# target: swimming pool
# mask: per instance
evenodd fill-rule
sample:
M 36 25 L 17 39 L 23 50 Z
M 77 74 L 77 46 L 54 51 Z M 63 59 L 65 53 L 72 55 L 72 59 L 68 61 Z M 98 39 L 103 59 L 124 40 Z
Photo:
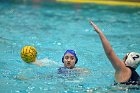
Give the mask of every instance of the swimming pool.
M 134 51 L 140 52 L 139 48 L 140 44 L 140 27 L 139 29 L 140 21 L 140 8 L 128 7 L 120 7 L 104 6 L 92 4 L 81 4 L 83 5 L 67 4 L 48 3 L 38 4 L 27 4 L 29 5 L 22 4 L 0 3 L 0 54 L 0 92 L 3 93 L 121 93 L 139 93 L 140 90 L 130 90 L 127 88 L 112 86 L 114 79 L 114 72 L 113 68 L 105 55 L 99 38 L 90 25 L 88 21 L 89 19 L 93 19 L 106 35 L 118 56 L 122 59 L 127 52 Z M 63 66 L 61 59 L 64 52 L 68 49 L 74 49 L 77 53 L 79 60 L 78 64 L 76 66 L 89 69 L 92 74 L 86 75 L 76 76 L 72 75 L 64 77 L 57 74 L 58 67 L 53 65 L 44 67 L 39 67 L 32 65 L 27 64 L 22 61 L 20 57 L 20 49 L 25 45 L 30 45 L 35 46 L 38 52 L 38 59 L 43 59 L 47 57 L 55 62 L 61 66 Z M 140 75 L 140 66 L 137 70 Z

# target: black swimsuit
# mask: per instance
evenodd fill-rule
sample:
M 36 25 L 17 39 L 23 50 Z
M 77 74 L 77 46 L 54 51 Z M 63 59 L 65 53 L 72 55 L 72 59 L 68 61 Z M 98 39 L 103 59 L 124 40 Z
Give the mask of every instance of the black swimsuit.
M 127 66 L 132 72 L 132 74 L 130 78 L 127 82 L 122 82 L 119 84 L 132 85 L 140 85 L 140 77 L 137 72 L 136 72 L 134 68 Z M 113 84 L 116 85 L 118 83 Z

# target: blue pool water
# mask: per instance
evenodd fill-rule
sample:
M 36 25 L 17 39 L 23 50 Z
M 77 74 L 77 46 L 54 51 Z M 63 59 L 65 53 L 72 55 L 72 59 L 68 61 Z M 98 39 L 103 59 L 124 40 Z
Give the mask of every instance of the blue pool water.
M 0 67 L 0 92 L 3 93 L 139 93 L 140 90 L 132 90 L 125 87 L 116 86 L 112 86 L 114 79 L 114 70 L 112 66 L 109 62 L 103 50 L 100 40 L 98 36 L 93 30 L 88 21 L 89 19 L 93 19 L 97 25 L 101 28 L 107 37 L 118 56 L 121 58 L 128 52 L 133 51 L 140 52 L 139 45 L 140 47 L 140 8 L 128 7 L 121 7 L 105 6 L 90 4 L 79 5 L 69 4 L 44 3 L 42 4 L 27 4 L 29 5 L 22 4 L 0 3 Z M 79 61 L 76 65 L 78 67 L 89 69 L 90 74 L 82 75 L 58 75 L 57 72 L 58 66 L 50 63 L 50 65 L 45 67 L 39 67 L 34 65 L 30 65 L 25 63 L 21 60 L 20 55 L 21 48 L 26 45 L 30 45 L 36 47 L 38 54 L 38 60 L 45 60 L 46 57 L 56 62 L 59 66 L 63 66 L 61 59 L 65 50 L 69 49 L 73 49 L 76 51 Z M 136 70 L 140 75 L 140 67 Z

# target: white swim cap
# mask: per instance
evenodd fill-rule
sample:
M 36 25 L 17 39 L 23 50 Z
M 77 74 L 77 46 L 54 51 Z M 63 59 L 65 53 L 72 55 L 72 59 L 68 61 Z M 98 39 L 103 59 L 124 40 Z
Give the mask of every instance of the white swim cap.
M 127 53 L 127 58 L 125 62 L 126 66 L 129 66 L 136 69 L 140 64 L 140 54 L 135 52 L 129 52 L 131 53 Z

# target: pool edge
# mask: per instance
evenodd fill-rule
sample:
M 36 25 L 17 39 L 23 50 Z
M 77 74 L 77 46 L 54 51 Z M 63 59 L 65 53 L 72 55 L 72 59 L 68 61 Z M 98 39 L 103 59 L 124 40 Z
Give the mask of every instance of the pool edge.
M 140 2 L 136 2 L 122 1 L 112 1 L 100 0 L 96 1 L 98 0 L 56 0 L 56 2 L 67 3 L 76 3 L 76 4 L 80 3 L 78 4 L 83 3 L 89 3 L 98 4 L 105 5 L 118 6 L 127 6 L 136 7 L 140 7 Z

